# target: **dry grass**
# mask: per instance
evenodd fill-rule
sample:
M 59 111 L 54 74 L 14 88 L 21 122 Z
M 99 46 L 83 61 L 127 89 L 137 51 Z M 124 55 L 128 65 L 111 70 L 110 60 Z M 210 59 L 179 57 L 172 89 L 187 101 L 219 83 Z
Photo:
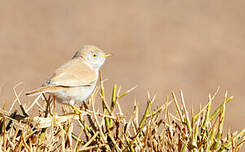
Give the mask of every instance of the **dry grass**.
M 8 111 L 0 109 L 0 142 L 2 151 L 156 151 L 177 152 L 192 151 L 196 152 L 201 151 L 239 151 L 245 140 L 245 129 L 239 132 L 229 132 L 223 136 L 223 128 L 226 105 L 234 97 L 225 94 L 224 102 L 211 114 L 211 107 L 218 90 L 213 94 L 209 96 L 209 100 L 206 106 L 202 107 L 198 113 L 188 112 L 185 103 L 182 91 L 177 95 L 173 92 L 169 98 L 166 98 L 165 104 L 155 109 L 151 108 L 156 98 L 148 95 L 146 108 L 142 117 L 139 113 L 139 109 L 136 103 L 132 106 L 133 112 L 128 119 L 121 109 L 119 102 L 121 98 L 129 93 L 132 89 L 121 93 L 121 89 L 114 85 L 110 104 L 105 97 L 105 90 L 103 86 L 103 80 L 100 84 L 89 100 L 85 102 L 81 107 L 63 107 L 63 115 L 53 117 L 52 99 L 47 98 L 43 95 L 39 96 L 30 107 L 24 107 L 19 98 L 20 94 L 15 91 L 16 97 L 14 104 L 19 103 L 22 114 L 12 111 L 14 106 Z M 29 110 L 35 107 L 39 109 L 39 116 L 33 116 L 28 114 Z M 103 111 L 99 112 L 99 107 L 94 105 L 101 101 Z M 170 112 L 169 107 L 173 103 L 175 107 L 175 112 Z M 76 125 L 78 133 L 74 132 L 74 125 Z M 94 97 L 99 96 L 99 99 Z

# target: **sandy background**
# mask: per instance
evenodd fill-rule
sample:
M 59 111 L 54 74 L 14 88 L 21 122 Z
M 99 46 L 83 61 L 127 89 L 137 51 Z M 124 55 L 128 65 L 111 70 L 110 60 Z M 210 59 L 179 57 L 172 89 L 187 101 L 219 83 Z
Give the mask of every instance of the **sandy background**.
M 100 0 L 102 1 L 88 0 L 78 1 L 74 0 L 38 1 L 29 1 L 25 3 L 18 0 L 12 1 L 1 1 L 0 8 L 0 85 L 1 89 L 0 94 L 1 103 L 6 102 L 12 103 L 14 96 L 11 88 L 18 82 L 23 81 L 22 87 L 27 90 L 38 87 L 56 67 L 70 59 L 77 48 L 85 44 L 93 44 L 114 54 L 112 58 L 108 59 L 103 67 L 103 76 L 109 79 L 105 85 L 109 91 L 113 83 L 121 84 L 124 90 L 137 85 L 137 89 L 122 101 L 123 108 L 132 110 L 132 105 L 135 98 L 141 106 L 141 112 L 145 105 L 145 100 L 147 88 L 153 93 L 157 92 L 157 105 L 163 104 L 165 96 L 170 95 L 171 90 L 177 91 L 183 89 L 188 107 L 198 108 L 200 104 L 206 104 L 208 93 L 213 92 L 220 86 L 221 90 L 219 96 L 215 102 L 215 106 L 222 102 L 225 90 L 229 91 L 229 95 L 234 95 L 235 99 L 228 105 L 225 126 L 234 129 L 245 129 L 245 84 L 244 80 L 245 76 L 245 1 L 239 0 L 232 2 L 228 0 L 207 1 L 195 0 L 184 1 L 170 0 L 142 0 L 134 1 L 128 0 L 120 1 Z

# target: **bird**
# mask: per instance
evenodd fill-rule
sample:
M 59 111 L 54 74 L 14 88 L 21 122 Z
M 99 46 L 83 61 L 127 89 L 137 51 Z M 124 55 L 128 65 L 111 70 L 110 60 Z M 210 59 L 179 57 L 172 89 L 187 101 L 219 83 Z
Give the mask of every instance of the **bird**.
M 92 93 L 96 86 L 97 81 L 99 76 L 99 70 L 104 63 L 107 57 L 111 56 L 111 54 L 107 54 L 102 50 L 95 46 L 89 45 L 85 45 L 78 49 L 71 59 L 56 69 L 55 71 L 40 88 L 35 89 L 25 93 L 28 96 L 32 96 L 44 93 L 46 93 L 53 96 L 57 102 L 62 104 L 73 105 L 78 104 L 87 99 Z

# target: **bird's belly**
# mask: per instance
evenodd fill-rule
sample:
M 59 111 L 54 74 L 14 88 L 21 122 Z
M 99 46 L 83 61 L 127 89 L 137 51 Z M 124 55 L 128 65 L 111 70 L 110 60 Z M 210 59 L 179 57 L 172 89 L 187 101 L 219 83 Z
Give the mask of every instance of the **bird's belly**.
M 72 104 L 72 105 L 76 103 L 79 103 L 87 99 L 93 91 L 95 86 L 88 86 L 84 87 L 76 87 L 60 89 L 54 92 L 51 93 L 56 96 L 58 102 L 60 102 L 64 104 Z

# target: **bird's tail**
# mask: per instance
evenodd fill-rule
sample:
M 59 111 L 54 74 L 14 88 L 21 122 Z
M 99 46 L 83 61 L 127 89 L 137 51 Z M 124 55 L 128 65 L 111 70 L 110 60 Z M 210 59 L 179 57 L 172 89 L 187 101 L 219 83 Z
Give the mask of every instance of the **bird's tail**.
M 62 87 L 58 86 L 45 86 L 47 87 L 42 87 L 31 91 L 24 93 L 28 96 L 34 96 L 41 93 L 52 92 Z

